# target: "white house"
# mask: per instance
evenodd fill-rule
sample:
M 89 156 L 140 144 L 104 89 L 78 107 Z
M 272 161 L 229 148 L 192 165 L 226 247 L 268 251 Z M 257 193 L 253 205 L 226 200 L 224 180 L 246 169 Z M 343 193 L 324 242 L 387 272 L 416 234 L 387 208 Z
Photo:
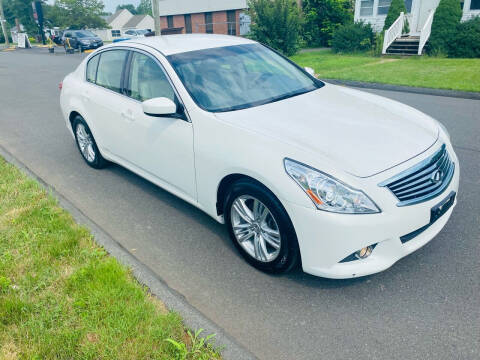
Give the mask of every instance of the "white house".
M 125 9 L 122 9 L 117 11 L 113 14 L 105 18 L 109 29 L 96 29 L 92 30 L 104 41 L 111 41 L 116 38 L 122 36 L 125 31 L 132 29 L 154 29 L 154 20 L 152 16 L 148 15 L 134 15 L 129 11 Z
M 416 54 L 421 55 L 424 47 L 430 35 L 430 29 L 434 14 L 440 0 L 404 0 L 406 5 L 407 13 L 401 18 L 399 17 L 389 30 L 386 31 L 383 53 L 402 54 Z M 371 24 L 375 31 L 382 31 L 384 24 L 387 15 L 391 0 L 356 0 L 355 5 L 355 13 L 354 18 L 356 22 L 361 21 Z M 462 20 L 466 20 L 476 16 L 480 16 L 480 0 L 458 0 L 461 4 L 463 11 Z M 401 38 L 403 25 L 403 21 L 408 21 L 410 30 L 409 38 Z

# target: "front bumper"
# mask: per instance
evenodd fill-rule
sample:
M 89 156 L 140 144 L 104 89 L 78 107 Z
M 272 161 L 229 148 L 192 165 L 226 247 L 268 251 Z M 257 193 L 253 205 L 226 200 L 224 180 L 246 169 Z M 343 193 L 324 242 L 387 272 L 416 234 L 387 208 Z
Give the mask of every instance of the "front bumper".
M 448 211 L 424 231 L 405 243 L 401 242 L 400 238 L 430 223 L 430 209 L 447 197 L 452 191 L 458 192 L 460 168 L 454 151 L 449 145 L 449 152 L 455 163 L 455 173 L 448 187 L 436 197 L 425 202 L 414 205 L 402 207 L 395 206 L 398 201 L 388 189 L 377 187 L 371 190 L 377 194 L 373 198 L 383 211 L 377 214 L 360 215 L 338 214 L 322 211 L 287 202 L 285 206 L 293 222 L 297 235 L 301 252 L 303 271 L 318 276 L 337 279 L 358 277 L 368 275 L 382 271 L 392 266 L 395 262 L 423 246 L 435 237 L 445 225 L 450 217 L 457 200 Z M 345 262 L 340 261 L 362 248 L 373 244 L 377 244 L 369 258 Z M 386 175 L 376 176 L 372 183 L 378 184 L 378 179 L 382 177 L 387 179 L 391 172 Z M 414 158 L 408 165 L 416 162 Z M 392 169 L 393 173 L 399 170 Z
M 101 43 L 96 43 L 84 44 L 80 43 L 81 48 L 85 50 L 94 49 L 96 49 L 104 45 L 103 42 L 99 42 Z

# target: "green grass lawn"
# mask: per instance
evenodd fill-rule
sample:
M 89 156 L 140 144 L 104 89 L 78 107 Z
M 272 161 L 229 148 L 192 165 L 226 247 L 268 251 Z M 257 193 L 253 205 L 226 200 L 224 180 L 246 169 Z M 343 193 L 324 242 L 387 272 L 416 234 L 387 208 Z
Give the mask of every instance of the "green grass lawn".
M 186 333 L 180 317 L 175 313 L 168 311 L 162 303 L 148 294 L 148 290 L 137 283 L 128 270 L 107 254 L 104 249 L 96 245 L 91 235 L 86 229 L 75 224 L 70 215 L 58 206 L 55 199 L 44 191 L 38 184 L 0 158 L 0 359 L 220 359 L 219 354 L 200 340 L 192 341 Z
M 460 59 L 438 58 L 425 56 L 400 58 L 390 57 L 374 57 L 367 55 L 339 55 L 328 51 L 321 51 L 301 53 L 291 57 L 291 59 L 302 66 L 308 66 L 313 68 L 320 78 L 351 80 L 410 86 L 480 92 L 480 59 Z

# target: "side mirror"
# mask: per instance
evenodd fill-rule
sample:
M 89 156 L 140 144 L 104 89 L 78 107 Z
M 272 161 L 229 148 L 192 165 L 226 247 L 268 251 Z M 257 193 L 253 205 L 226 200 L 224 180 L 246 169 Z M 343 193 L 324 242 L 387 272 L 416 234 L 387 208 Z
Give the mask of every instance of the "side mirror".
M 160 97 L 158 98 L 154 98 L 147 100 L 142 103 L 143 110 L 146 115 L 159 117 L 164 116 L 176 114 L 177 110 L 177 105 L 171 100 L 165 97 Z
M 307 73 L 314 77 L 315 77 L 315 73 L 314 69 L 313 69 L 310 67 L 306 67 L 304 68 Z

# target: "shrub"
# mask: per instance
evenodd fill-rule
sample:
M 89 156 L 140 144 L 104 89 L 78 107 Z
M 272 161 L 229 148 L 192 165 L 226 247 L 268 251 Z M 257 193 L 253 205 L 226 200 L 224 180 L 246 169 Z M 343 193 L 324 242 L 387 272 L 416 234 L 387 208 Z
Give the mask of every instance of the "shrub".
M 388 11 L 383 30 L 387 30 L 395 21 L 400 15 L 401 11 L 405 14 L 407 14 L 406 6 L 405 5 L 404 0 L 392 0 L 391 4 Z M 403 29 L 403 33 L 408 33 L 410 32 L 409 28 L 408 21 L 405 21 Z
M 349 23 L 353 22 L 353 3 L 349 0 L 304 0 L 302 5 L 304 17 L 303 36 L 308 46 L 330 46 L 334 31 L 340 26 Z
M 0 28 L 0 44 L 3 44 L 5 42 L 5 38 L 2 31 L 1 30 L 1 26 Z M 10 33 L 8 36 L 10 43 L 12 42 L 12 37 L 11 39 Z
M 252 23 L 249 37 L 255 40 L 265 44 L 280 51 L 284 54 L 288 56 L 295 54 L 300 46 L 301 41 L 300 36 L 301 21 L 300 12 L 295 0 L 249 0 L 249 12 Z
M 375 34 L 375 42 L 373 50 L 373 55 L 376 56 L 381 56 L 382 54 L 383 47 L 384 41 L 384 36 L 385 32 L 383 31 L 382 31 Z
M 429 41 L 429 45 L 428 52 L 433 55 L 448 53 L 448 44 L 453 42 L 457 32 L 457 28 L 460 22 L 462 16 L 462 12 L 459 0 L 441 0 L 435 12 L 431 29 L 431 35 Z
M 339 27 L 333 34 L 332 45 L 332 50 L 335 52 L 345 52 L 343 53 L 366 51 L 372 50 L 375 42 L 375 34 L 370 24 L 366 24 L 362 22 L 358 22 Z
M 465 22 L 459 23 L 457 27 L 456 33 L 451 42 L 447 44 L 448 52 L 448 57 L 456 57 L 469 58 L 480 57 L 480 17 L 476 17 Z

